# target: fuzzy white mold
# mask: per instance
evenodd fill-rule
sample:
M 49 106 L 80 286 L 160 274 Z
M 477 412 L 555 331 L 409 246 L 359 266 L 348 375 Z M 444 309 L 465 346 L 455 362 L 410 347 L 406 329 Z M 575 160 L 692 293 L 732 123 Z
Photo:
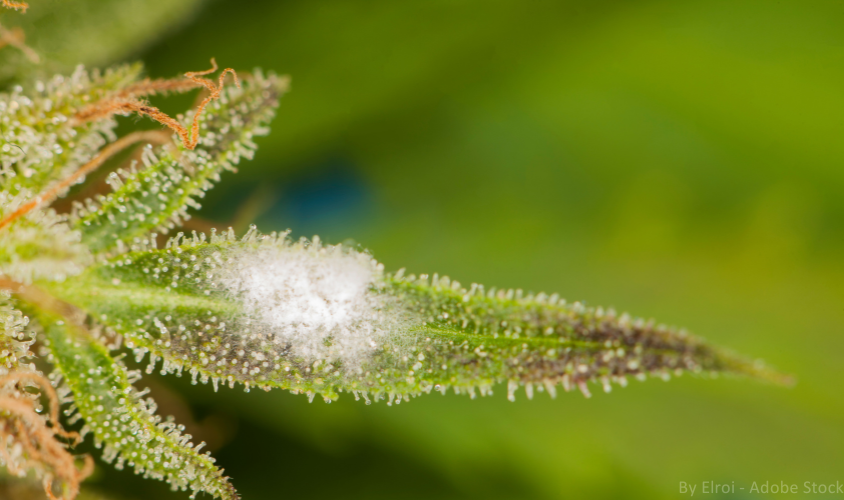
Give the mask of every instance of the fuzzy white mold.
M 295 355 L 308 360 L 341 361 L 346 368 L 355 368 L 384 342 L 397 335 L 399 322 L 388 310 L 387 299 L 375 290 L 382 277 L 381 267 L 368 255 L 335 247 L 322 247 L 316 241 L 309 245 L 300 244 L 262 247 L 243 251 L 236 256 L 221 281 L 231 295 L 241 302 L 254 331 L 264 332 L 273 338 L 276 344 L 287 344 Z

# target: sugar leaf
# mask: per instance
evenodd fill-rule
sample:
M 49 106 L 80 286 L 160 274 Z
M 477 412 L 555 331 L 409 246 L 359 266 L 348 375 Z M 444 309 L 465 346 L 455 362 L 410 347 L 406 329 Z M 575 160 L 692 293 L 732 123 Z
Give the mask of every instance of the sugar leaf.
M 526 295 L 519 291 L 488 291 L 478 284 L 466 289 L 446 278 L 403 277 L 402 272 L 387 276 L 369 255 L 339 246 L 322 246 L 318 240 L 292 242 L 284 236 L 264 236 L 252 231 L 239 241 L 230 235 L 173 239 L 165 249 L 130 252 L 93 267 L 71 283 L 52 285 L 56 293 L 71 300 L 124 336 L 140 361 L 149 352 L 152 367 L 162 359 L 162 373 L 188 371 L 197 380 L 265 388 L 278 387 L 334 400 L 340 390 L 390 401 L 449 388 L 463 394 L 489 393 L 495 384 L 507 382 L 510 395 L 522 385 L 530 398 L 535 389 L 555 394 L 557 388 L 577 388 L 589 396 L 588 383 L 597 382 L 608 392 L 613 383 L 625 386 L 628 378 L 665 377 L 686 372 L 709 375 L 738 374 L 782 382 L 783 378 L 765 367 L 711 346 L 692 335 L 612 312 L 568 302 L 544 294 Z
M 119 359 L 112 357 L 101 340 L 58 317 L 42 312 L 38 318 L 45 331 L 45 344 L 49 349 L 49 360 L 53 362 L 66 387 L 73 396 L 73 404 L 67 412 L 73 420 L 84 419 L 83 434 L 92 433 L 97 446 L 103 448 L 103 459 L 121 470 L 126 464 L 145 477 L 166 481 L 175 489 L 204 492 L 223 500 L 238 499 L 234 489 L 210 456 L 199 453 L 201 446 L 192 445 L 190 435 L 183 434 L 184 427 L 155 414 L 156 406 L 153 400 L 134 388 L 132 384 L 141 375 L 128 369 Z
M 82 232 L 84 243 L 97 252 L 130 247 L 143 239 L 152 231 L 166 232 L 188 217 L 187 209 L 200 207 L 198 201 L 225 170 L 233 170 L 242 158 L 252 159 L 256 147 L 252 138 L 268 133 L 267 124 L 272 117 L 279 98 L 286 88 L 286 80 L 274 75 L 264 76 L 259 72 L 245 80 L 242 89 L 227 86 L 219 100 L 211 103 L 202 118 L 199 134 L 201 138 L 196 150 L 188 150 L 182 145 L 154 150 L 150 146 L 144 151 L 143 164 L 111 174 L 109 180 L 114 192 L 77 208 L 74 217 L 74 227 Z M 187 116 L 185 122 L 190 123 L 192 116 Z

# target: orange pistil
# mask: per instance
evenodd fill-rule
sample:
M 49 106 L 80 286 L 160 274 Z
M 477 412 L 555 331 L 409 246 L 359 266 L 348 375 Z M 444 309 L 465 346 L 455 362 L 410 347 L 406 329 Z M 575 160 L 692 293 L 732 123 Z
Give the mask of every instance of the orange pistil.
M 225 76 L 230 73 L 234 76 L 235 84 L 240 87 L 236 72 L 230 68 L 224 69 L 218 78 L 217 83 L 201 76 L 215 72 L 218 68 L 216 61 L 211 58 L 212 68 L 206 71 L 185 73 L 185 80 L 148 80 L 129 86 L 101 101 L 82 109 L 73 118 L 77 124 L 106 118 L 115 114 L 125 115 L 135 113 L 149 117 L 173 130 L 187 149 L 194 150 L 198 142 L 199 122 L 202 112 L 211 101 L 219 98 L 223 88 Z M 137 99 L 137 97 L 165 92 L 183 92 L 199 87 L 205 87 L 209 93 L 197 107 L 190 130 L 186 129 L 182 124 L 157 108 Z
M 216 83 L 202 76 L 215 72 L 218 68 L 216 61 L 211 58 L 212 68 L 206 71 L 185 73 L 185 79 L 173 80 L 146 80 L 126 87 L 106 98 L 79 111 L 74 117 L 74 125 L 99 120 L 117 114 L 128 114 L 133 112 L 147 116 L 166 126 L 178 134 L 186 149 L 194 150 L 199 140 L 199 122 L 201 114 L 207 105 L 212 101 L 219 98 L 223 88 L 225 78 L 228 73 L 232 73 L 236 85 L 240 87 L 236 72 L 230 68 L 223 69 Z M 159 144 L 165 143 L 170 139 L 164 131 L 136 131 L 107 146 L 92 160 L 68 177 L 57 183 L 0 220 L 0 230 L 35 209 L 52 202 L 64 191 L 80 179 L 100 166 L 109 158 L 132 144 L 143 141 Z M 197 107 L 190 130 L 186 129 L 181 123 L 158 109 L 137 99 L 138 96 L 149 95 L 165 92 L 182 92 L 201 87 L 208 89 L 208 94 Z
M 18 2 L 10 0 L 0 0 L 3 6 L 16 10 L 20 10 L 24 14 L 29 6 L 26 2 Z
M 93 470 L 93 462 L 90 456 L 85 456 L 82 471 L 76 465 L 76 459 L 57 438 L 67 439 L 73 444 L 78 444 L 80 438 L 77 433 L 65 431 L 59 424 L 59 404 L 58 397 L 48 380 L 39 374 L 28 372 L 14 372 L 0 378 L 0 413 L 5 414 L 0 420 L 0 454 L 12 474 L 26 473 L 18 465 L 23 469 L 34 468 L 42 473 L 45 492 L 50 500 L 56 500 L 53 491 L 53 480 L 58 479 L 65 484 L 65 493 L 62 498 L 69 500 L 75 498 L 79 490 L 79 485 Z M 49 420 L 45 418 L 37 412 L 36 401 L 25 395 L 20 384 L 24 382 L 33 383 L 41 388 L 42 394 L 49 402 Z M 21 463 L 11 457 L 6 450 L 7 446 L 13 442 L 20 445 L 25 453 L 26 459 Z

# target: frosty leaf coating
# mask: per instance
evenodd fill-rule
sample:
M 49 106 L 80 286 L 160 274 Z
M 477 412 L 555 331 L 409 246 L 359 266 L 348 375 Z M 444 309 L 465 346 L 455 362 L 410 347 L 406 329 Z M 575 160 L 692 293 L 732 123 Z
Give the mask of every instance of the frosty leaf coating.
M 109 140 L 113 140 L 116 123 L 112 118 L 84 124 L 73 124 L 72 116 L 82 107 L 101 98 L 111 92 L 136 81 L 140 73 L 140 65 L 121 66 L 102 73 L 96 70 L 89 72 L 80 67 L 69 76 L 57 76 L 46 82 L 36 82 L 34 90 L 26 91 L 18 85 L 9 93 L 0 93 L 0 189 L 13 193 L 24 192 L 37 193 L 54 181 L 67 176 L 90 159 Z
M 28 283 L 35 279 L 60 280 L 79 273 L 92 261 L 88 248 L 80 243 L 80 235 L 78 231 L 71 230 L 63 217 L 57 215 L 50 209 L 33 211 L 16 220 L 9 226 L 0 231 L 0 274 L 20 282 Z M 14 211 L 27 200 L 23 194 L 12 196 L 4 192 L 0 192 L 0 218 Z
M 155 414 L 156 405 L 151 398 L 146 398 L 130 384 L 141 376 L 126 369 L 122 362 L 112 357 L 102 343 L 84 332 L 75 331 L 62 320 L 42 314 L 39 319 L 46 332 L 45 344 L 49 347 L 50 359 L 55 365 L 66 386 L 74 396 L 74 404 L 67 413 L 72 421 L 84 419 L 83 434 L 92 433 L 97 447 L 103 447 L 103 459 L 121 469 L 127 464 L 144 477 L 167 481 L 175 489 L 205 492 L 223 500 L 232 500 L 238 497 L 228 480 L 214 464 L 214 458 L 198 452 L 205 443 L 195 446 L 190 442 L 191 436 L 182 434 L 184 428 L 169 419 L 163 420 Z
M 267 124 L 272 119 L 279 98 L 286 88 L 286 80 L 275 75 L 263 76 L 259 71 L 243 83 L 243 88 L 226 87 L 219 100 L 209 105 L 201 120 L 199 145 L 192 152 L 180 145 L 154 150 L 150 147 L 145 148 L 142 167 L 134 167 L 110 174 L 109 180 L 114 192 L 97 200 L 88 200 L 85 207 L 77 207 L 74 217 L 74 227 L 82 232 L 84 242 L 95 251 L 106 251 L 117 245 L 130 246 L 138 239 L 142 239 L 151 231 L 167 232 L 188 218 L 187 209 L 201 207 L 195 198 L 201 198 L 225 170 L 233 170 L 242 158 L 252 159 L 256 147 L 252 139 L 268 133 Z M 186 116 L 184 121 L 189 124 L 193 116 Z
M 34 337 L 30 339 L 24 331 L 29 322 L 28 318 L 15 308 L 10 300 L 11 294 L 5 290 L 0 290 L 0 376 L 6 375 L 13 371 L 34 371 L 34 365 L 24 362 L 33 355 L 28 348 L 35 342 Z
M 342 391 L 392 400 L 449 388 L 459 393 L 489 393 L 495 384 L 507 381 L 510 393 L 522 385 L 530 397 L 535 387 L 555 395 L 558 385 L 568 390 L 575 386 L 588 396 L 587 382 L 600 382 L 607 391 L 613 382 L 626 386 L 627 377 L 668 376 L 679 372 L 744 374 L 762 378 L 775 377 L 762 367 L 709 346 L 695 337 L 598 308 L 588 308 L 541 294 L 524 297 L 521 291 L 486 291 L 477 284 L 467 290 L 445 278 L 384 276 L 368 255 L 339 247 L 324 247 L 317 242 L 290 242 L 282 236 L 261 236 L 252 231 L 241 241 L 227 235 L 171 240 L 166 249 L 131 252 L 89 269 L 76 286 L 56 285 L 56 293 L 69 298 L 126 337 L 139 360 L 150 351 L 152 364 L 163 358 L 162 372 L 188 370 L 197 379 L 266 388 L 278 387 L 333 399 Z M 349 296 L 335 311 L 322 285 Z M 360 273 L 373 273 L 349 288 L 342 280 L 357 280 Z M 350 275 L 344 266 L 356 262 L 359 267 Z M 349 258 L 338 269 L 331 259 Z

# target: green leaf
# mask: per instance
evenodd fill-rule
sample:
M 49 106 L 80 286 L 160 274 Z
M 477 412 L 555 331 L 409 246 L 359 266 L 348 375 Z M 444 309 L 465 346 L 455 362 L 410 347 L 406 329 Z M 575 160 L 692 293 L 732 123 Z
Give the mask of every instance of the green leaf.
M 23 362 L 34 355 L 28 350 L 35 341 L 34 335 L 29 338 L 23 329 L 29 324 L 28 318 L 15 308 L 11 300 L 11 293 L 6 290 L 0 290 L 0 376 L 5 375 L 13 371 L 34 371 L 34 365 Z
M 553 392 L 559 382 L 567 390 L 576 385 L 588 397 L 587 382 L 600 382 L 606 392 L 610 392 L 612 382 L 626 387 L 628 376 L 643 380 L 649 375 L 667 379 L 674 374 L 690 373 L 711 375 L 726 374 L 743 375 L 779 383 L 787 383 L 788 379 L 763 365 L 709 345 L 699 338 L 685 332 L 599 307 L 587 307 L 578 301 L 570 304 L 556 296 L 526 294 L 521 290 L 487 290 L 481 285 L 473 284 L 468 290 L 446 277 L 404 277 L 398 274 L 388 278 L 388 291 L 423 316 L 426 322 L 424 330 L 431 333 L 420 349 L 419 361 L 433 357 L 430 362 L 420 363 L 421 377 L 428 378 L 440 369 L 446 369 L 433 383 L 471 389 L 478 379 L 500 381 L 507 380 L 510 399 L 517 386 L 524 386 L 528 397 L 532 397 L 533 386 Z M 393 370 L 394 378 L 399 378 L 401 370 Z
M 14 221 L 7 227 L 0 230 L 0 274 L 20 282 L 29 283 L 34 279 L 61 280 L 82 271 L 92 260 L 87 248 L 81 244 L 79 232 L 71 230 L 63 217 L 55 214 L 52 209 L 32 211 Z M 0 191 L 0 218 L 13 212 L 26 200 L 22 194 L 14 197 Z
M 240 241 L 231 235 L 171 240 L 166 249 L 129 252 L 95 267 L 63 284 L 51 284 L 52 291 L 121 333 L 140 361 L 148 351 L 152 359 L 148 371 L 162 358 L 162 373 L 190 371 L 194 379 L 266 388 L 279 387 L 335 400 L 339 390 L 390 401 L 449 388 L 469 395 L 490 393 L 496 383 L 507 382 L 510 395 L 521 385 L 531 398 L 535 389 L 555 394 L 558 384 L 566 390 L 577 387 L 588 396 L 587 382 L 600 382 L 608 392 L 612 382 L 626 386 L 627 377 L 668 376 L 685 372 L 708 374 L 739 374 L 782 382 L 782 377 L 758 364 L 713 347 L 688 334 L 598 308 L 589 308 L 542 294 L 525 296 L 521 291 L 486 291 L 477 284 L 467 290 L 445 278 L 383 276 L 378 265 L 363 302 L 347 301 L 373 310 L 341 328 L 335 328 L 314 347 L 307 336 L 278 323 L 273 315 L 291 313 L 284 306 L 321 307 L 326 295 L 308 295 L 313 288 L 346 280 L 349 274 L 331 276 L 331 270 L 357 265 L 366 270 L 369 256 L 340 247 L 326 247 L 305 241 L 293 243 L 282 237 L 261 236 L 253 231 Z M 262 303 L 249 303 L 249 291 L 231 284 L 256 271 L 260 293 Z M 294 275 L 298 289 L 272 288 Z M 293 325 L 308 333 L 309 322 L 321 320 L 311 317 Z M 287 266 L 286 273 L 272 274 L 278 261 Z M 340 268 L 328 264 L 337 261 L 346 267 Z M 255 263 L 250 271 L 243 262 Z
M 30 61 L 19 51 L 9 47 L 0 51 L 0 81 L 15 76 L 21 78 L 36 74 L 66 72 L 81 64 L 88 66 L 101 66 L 124 58 L 185 21 L 202 6 L 203 0 L 29 0 L 30 7 L 25 14 L 4 9 L 0 13 L 0 20 L 5 28 L 19 27 L 23 29 L 27 43 L 39 56 L 40 60 L 37 64 Z
M 117 122 L 111 118 L 78 125 L 71 120 L 79 109 L 137 80 L 142 67 L 137 64 L 121 66 L 102 73 L 96 70 L 89 72 L 80 67 L 69 76 L 58 75 L 47 81 L 35 83 L 33 92 L 16 87 L 9 93 L 0 93 L 0 188 L 3 192 L 36 194 L 54 181 L 66 177 L 90 160 L 107 141 L 114 139 L 113 130 Z
M 200 142 L 193 152 L 180 145 L 173 149 L 159 148 L 154 154 L 151 148 L 145 149 L 142 168 L 133 168 L 110 174 L 109 180 L 114 192 L 75 212 L 75 225 L 83 234 L 83 241 L 95 252 L 106 251 L 117 245 L 133 245 L 154 230 L 166 232 L 188 217 L 187 208 L 200 208 L 195 198 L 201 198 L 225 170 L 233 170 L 242 158 L 252 159 L 256 147 L 252 139 L 268 133 L 267 124 L 273 116 L 280 96 L 286 89 L 286 79 L 272 75 L 265 77 L 259 72 L 245 80 L 241 89 L 232 86 L 225 89 L 220 98 L 209 105 L 201 119 Z M 188 115 L 184 120 L 188 124 L 193 116 Z
M 69 325 L 57 317 L 39 311 L 37 317 L 45 332 L 44 342 L 50 353 L 48 360 L 53 363 L 73 396 L 73 403 L 70 410 L 71 420 L 84 419 L 83 434 L 93 433 L 96 446 L 103 448 L 103 459 L 121 469 L 127 464 L 144 477 L 166 481 L 175 489 L 203 492 L 225 500 L 238 498 L 233 487 L 214 464 L 214 458 L 198 453 L 204 443 L 194 447 L 190 442 L 191 436 L 182 434 L 183 427 L 174 423 L 170 418 L 163 420 L 155 414 L 156 406 L 153 400 L 134 388 L 131 383 L 140 378 L 140 373 L 128 370 L 119 358 L 112 357 L 101 339 L 96 338 L 90 333 Z

